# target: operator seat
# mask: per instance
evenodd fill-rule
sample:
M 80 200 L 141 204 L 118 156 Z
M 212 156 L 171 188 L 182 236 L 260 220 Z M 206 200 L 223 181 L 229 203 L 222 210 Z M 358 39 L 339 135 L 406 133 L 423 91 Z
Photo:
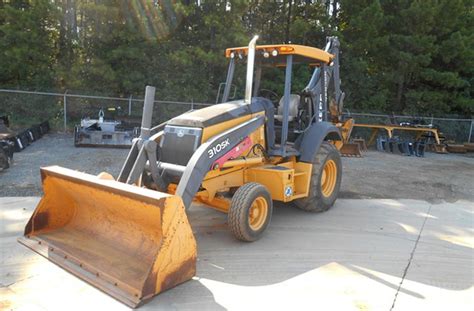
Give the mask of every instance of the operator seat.
M 298 116 L 298 112 L 300 100 L 300 95 L 294 94 L 290 94 L 289 107 L 289 112 L 288 121 L 292 121 Z M 277 113 L 275 116 L 275 119 L 281 122 L 283 121 L 284 95 L 280 100 L 278 104 Z

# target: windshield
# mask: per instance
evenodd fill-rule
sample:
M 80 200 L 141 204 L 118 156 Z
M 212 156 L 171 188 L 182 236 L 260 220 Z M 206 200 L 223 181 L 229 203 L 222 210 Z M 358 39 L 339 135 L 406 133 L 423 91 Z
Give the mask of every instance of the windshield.
M 279 102 L 284 93 L 285 79 L 285 66 L 275 66 L 267 58 L 257 54 L 255 60 L 253 91 L 253 97 L 263 97 L 267 98 L 276 104 Z M 244 55 L 242 59 L 237 57 L 234 59 L 235 63 L 233 78 L 228 100 L 243 99 L 245 94 L 246 74 L 246 58 Z M 292 70 L 291 93 L 296 94 L 300 93 L 305 87 L 310 79 L 314 68 L 306 64 L 293 64 Z

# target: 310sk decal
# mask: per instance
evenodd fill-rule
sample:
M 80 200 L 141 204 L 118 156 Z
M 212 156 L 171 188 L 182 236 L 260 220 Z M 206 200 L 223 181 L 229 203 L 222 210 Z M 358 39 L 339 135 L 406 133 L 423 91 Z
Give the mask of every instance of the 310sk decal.
M 210 159 L 212 158 L 221 151 L 223 150 L 230 145 L 230 142 L 228 138 L 220 143 L 208 150 L 208 154 Z

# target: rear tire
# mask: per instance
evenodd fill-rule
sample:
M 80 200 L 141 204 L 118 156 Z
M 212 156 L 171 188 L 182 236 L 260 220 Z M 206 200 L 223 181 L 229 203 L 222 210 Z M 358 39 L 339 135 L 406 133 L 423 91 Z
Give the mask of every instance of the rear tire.
M 300 209 L 310 212 L 322 212 L 326 211 L 332 207 L 338 195 L 341 183 L 342 175 L 342 165 L 340 155 L 336 147 L 332 144 L 327 142 L 323 142 L 318 152 L 315 156 L 312 163 L 312 173 L 308 197 L 295 200 L 294 203 Z
M 232 198 L 231 206 L 228 213 L 228 223 L 231 231 L 236 238 L 242 241 L 250 242 L 258 240 L 270 223 L 273 209 L 272 200 L 268 191 L 263 185 L 252 182 L 239 187 Z

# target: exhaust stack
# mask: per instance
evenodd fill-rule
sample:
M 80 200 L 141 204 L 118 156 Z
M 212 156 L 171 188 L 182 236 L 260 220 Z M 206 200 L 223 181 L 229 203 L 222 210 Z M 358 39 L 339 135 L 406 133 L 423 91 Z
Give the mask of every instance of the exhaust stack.
M 248 46 L 247 67 L 246 83 L 245 94 L 245 101 L 246 105 L 251 103 L 252 91 L 253 81 L 255 56 L 256 42 L 258 39 L 258 35 L 257 35 L 253 37 Z

